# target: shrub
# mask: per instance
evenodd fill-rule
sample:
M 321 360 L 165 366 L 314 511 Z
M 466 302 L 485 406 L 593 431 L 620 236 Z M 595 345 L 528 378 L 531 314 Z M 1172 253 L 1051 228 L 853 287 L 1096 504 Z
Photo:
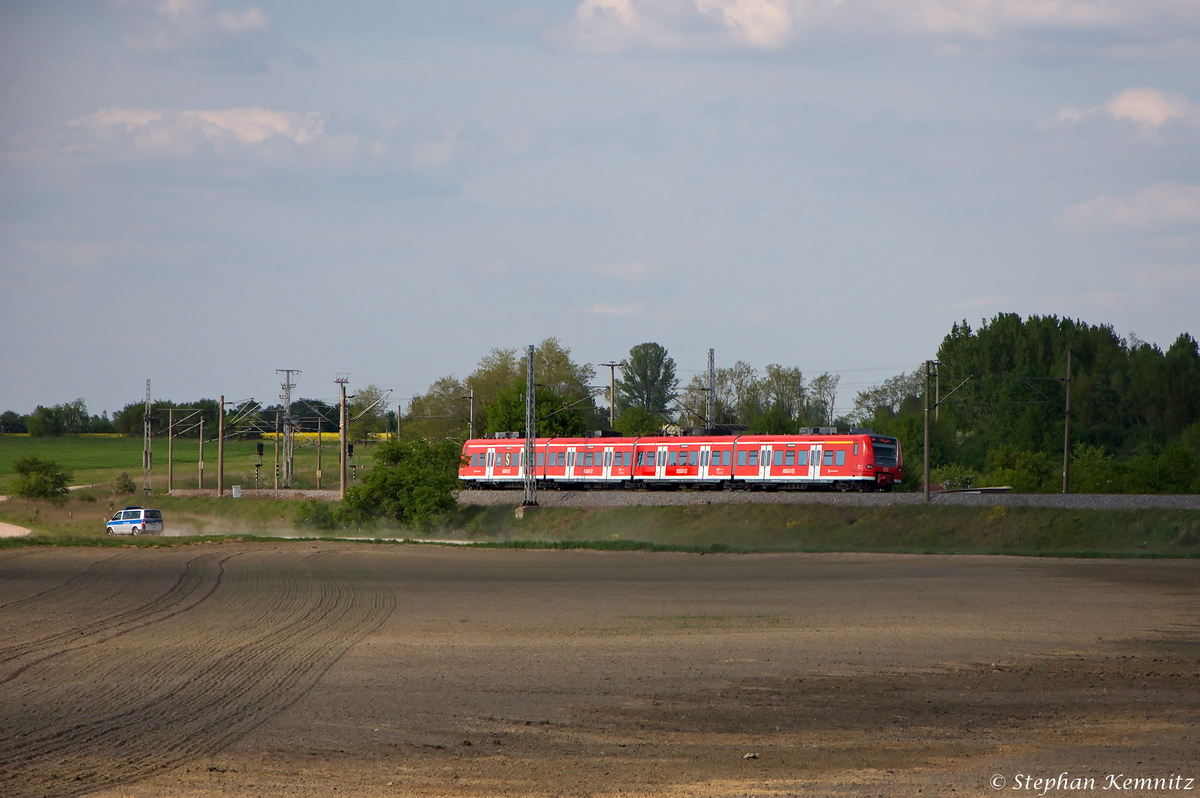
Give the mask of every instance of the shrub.
M 947 490 L 963 490 L 975 487 L 978 480 L 978 475 L 969 469 L 958 464 L 949 464 L 932 469 L 930 477 L 932 482 L 939 483 Z
M 303 529 L 312 529 L 324 531 L 334 530 L 338 526 L 333 509 L 328 502 L 315 499 L 310 499 L 301 503 L 297 508 L 293 518 L 293 523 L 296 528 Z
M 48 499 L 61 502 L 67 494 L 72 474 L 64 470 L 55 462 L 41 459 L 32 455 L 13 461 L 13 470 L 17 475 L 12 484 L 11 494 L 18 497 L 36 499 Z
M 346 498 L 335 514 L 340 523 L 363 526 L 379 516 L 405 524 L 426 525 L 438 523 L 456 504 L 452 493 L 458 486 L 458 470 L 462 455 L 458 444 L 447 441 L 432 444 L 422 438 L 403 442 L 387 442 L 378 446 L 375 452 L 376 466 L 364 477 L 363 484 L 347 491 Z
M 114 493 L 119 494 L 133 494 L 137 489 L 135 484 L 126 471 L 122 470 L 114 480 Z

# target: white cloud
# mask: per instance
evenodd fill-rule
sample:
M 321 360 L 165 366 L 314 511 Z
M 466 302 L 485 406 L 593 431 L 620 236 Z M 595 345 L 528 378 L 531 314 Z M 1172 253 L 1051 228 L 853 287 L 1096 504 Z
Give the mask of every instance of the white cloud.
M 1014 32 L 1043 30 L 1102 31 L 1135 37 L 1176 38 L 1186 29 L 1200 29 L 1200 7 L 1188 0 L 581 0 L 571 23 L 554 31 L 554 38 L 567 46 L 585 51 L 617 52 L 629 49 L 673 50 L 710 49 L 776 50 L 819 32 L 863 38 L 939 37 L 993 40 Z
M 230 8 L 214 9 L 210 0 L 115 0 L 112 4 L 125 19 L 126 29 L 122 38 L 126 47 L 137 52 L 180 58 L 190 63 L 260 70 L 267 68 L 262 55 L 258 50 L 263 41 L 260 34 L 269 27 L 269 16 L 261 7 L 251 5 L 236 9 Z
M 1074 106 L 1065 106 L 1051 123 L 1043 124 L 1043 129 L 1056 123 L 1077 124 L 1093 117 L 1099 116 L 1136 125 L 1143 132 L 1152 132 L 1175 120 L 1184 120 L 1194 124 L 1200 123 L 1200 106 L 1178 93 L 1161 91 L 1146 87 L 1126 89 L 1113 95 L 1103 104 L 1085 110 Z
M 605 315 L 633 315 L 641 312 L 641 307 L 637 305 L 612 305 L 601 303 L 596 303 L 586 311 L 590 313 Z
M 1184 185 L 1165 183 L 1149 187 L 1128 198 L 1105 195 L 1068 207 L 1064 214 L 1064 222 L 1068 228 L 1076 230 L 1103 230 L 1142 229 L 1166 226 L 1200 224 L 1200 185 Z
M 68 151 L 93 151 L 102 143 L 149 154 L 181 156 L 193 155 L 206 148 L 215 149 L 218 153 L 280 143 L 303 145 L 312 143 L 324 137 L 325 115 L 317 113 L 302 114 L 254 107 L 217 110 L 191 110 L 185 111 L 119 108 L 107 109 L 69 122 L 68 126 L 77 129 L 82 135 L 67 147 Z

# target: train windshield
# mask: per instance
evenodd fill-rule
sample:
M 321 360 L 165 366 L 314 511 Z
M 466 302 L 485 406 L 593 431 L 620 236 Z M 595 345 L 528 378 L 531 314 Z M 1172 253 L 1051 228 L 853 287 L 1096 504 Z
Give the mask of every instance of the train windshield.
M 876 465 L 884 467 L 897 467 L 897 451 L 898 447 L 896 443 L 889 443 L 874 441 L 872 445 Z

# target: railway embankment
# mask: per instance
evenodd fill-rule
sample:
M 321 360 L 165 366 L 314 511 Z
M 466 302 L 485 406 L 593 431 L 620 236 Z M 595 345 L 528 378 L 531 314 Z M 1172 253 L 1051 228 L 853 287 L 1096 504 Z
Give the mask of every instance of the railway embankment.
M 922 493 L 762 492 L 750 491 L 576 491 L 540 490 L 537 494 L 538 504 L 545 507 L 607 508 L 614 507 L 650 507 L 755 504 L 806 504 L 851 507 L 880 507 L 926 505 Z M 940 492 L 932 494 L 930 505 L 976 507 L 1032 507 L 1071 510 L 1200 510 L 1200 495 L 1045 494 Z M 456 495 L 459 504 L 474 506 L 520 505 L 524 494 L 518 490 L 461 490 Z

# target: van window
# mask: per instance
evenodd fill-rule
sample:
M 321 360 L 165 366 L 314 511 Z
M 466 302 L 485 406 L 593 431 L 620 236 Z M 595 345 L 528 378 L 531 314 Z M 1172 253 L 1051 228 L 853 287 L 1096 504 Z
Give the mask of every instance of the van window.
M 160 520 L 162 519 L 161 511 L 157 510 L 147 510 L 145 514 L 147 519 Z
M 845 464 L 846 456 L 846 450 L 837 450 L 836 452 L 835 465 L 841 466 Z
M 139 510 L 125 510 L 122 514 L 122 520 L 135 520 L 140 519 L 141 514 Z

